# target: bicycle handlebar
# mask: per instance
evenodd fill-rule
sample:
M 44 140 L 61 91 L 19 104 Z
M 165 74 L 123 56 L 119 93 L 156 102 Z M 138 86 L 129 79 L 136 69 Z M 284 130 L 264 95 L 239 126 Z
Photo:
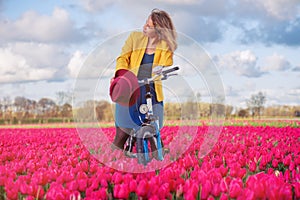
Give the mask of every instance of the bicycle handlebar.
M 165 75 L 174 71 L 179 70 L 179 68 L 177 65 L 176 67 L 169 69 L 168 69 L 164 71 L 162 71 L 162 75 Z
M 179 70 L 179 68 L 180 67 L 177 66 L 173 67 L 173 68 L 162 71 L 154 76 L 155 77 L 149 78 L 147 78 L 142 80 L 138 80 L 139 83 L 153 82 L 155 81 L 162 80 L 166 80 L 169 76 L 176 75 L 178 74 L 169 74 L 169 73 Z M 161 76 L 162 76 L 161 78 L 157 78 Z

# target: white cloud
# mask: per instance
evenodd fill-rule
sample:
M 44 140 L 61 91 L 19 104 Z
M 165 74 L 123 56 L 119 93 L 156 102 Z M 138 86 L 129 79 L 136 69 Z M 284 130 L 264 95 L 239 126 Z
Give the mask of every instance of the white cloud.
M 106 7 L 112 4 L 117 2 L 113 1 L 113 2 L 110 0 L 103 0 L 99 1 L 89 0 L 81 0 L 80 2 L 84 9 L 89 12 L 93 12 L 102 10 L 106 8 L 108 8 Z
M 4 20 L 0 21 L 0 25 L 1 27 L 0 32 L 0 36 L 2 40 L 7 41 L 7 40 L 12 41 L 18 40 L 27 41 L 50 42 L 65 42 L 77 40 L 80 40 L 80 35 L 74 27 L 74 25 L 69 16 L 68 12 L 66 10 L 56 7 L 53 12 L 52 16 L 42 15 L 34 11 L 28 11 L 23 14 L 20 18 L 15 21 Z
M 59 46 L 53 45 L 33 43 L 15 43 L 9 44 L 6 47 L 0 48 L 0 80 L 2 83 L 9 82 L 15 82 L 45 80 L 53 80 L 63 78 L 61 77 L 57 77 L 57 72 L 62 70 L 65 68 L 68 57 L 62 50 L 59 50 Z
M 17 42 L 15 43 L 9 45 L 9 46 L 15 53 L 23 56 L 26 60 L 29 66 L 36 68 L 51 68 L 56 69 L 60 67 L 65 66 L 68 58 L 62 46 L 52 44 L 36 43 L 30 42 L 32 43 Z
M 83 62 L 84 62 L 85 57 L 84 53 L 78 50 L 72 55 L 72 56 L 67 66 L 68 69 L 72 78 L 76 78 L 77 77 Z
M 14 53 L 11 49 L 5 48 L 7 49 L 0 49 L 0 82 L 2 83 L 13 82 L 28 81 L 32 81 L 51 78 L 55 72 L 56 71 L 52 68 L 45 68 L 31 67 L 26 60 L 26 58 L 21 55 Z
M 287 91 L 289 95 L 297 97 L 300 97 L 300 88 L 293 88 L 295 89 L 291 89 Z
M 263 0 L 265 1 L 257 0 L 245 0 L 243 1 L 248 2 L 254 4 L 258 9 L 262 9 L 270 16 L 281 20 L 290 19 L 294 18 L 298 13 L 299 15 L 299 0 Z
M 264 67 L 263 65 L 262 70 L 267 72 L 270 71 L 276 70 L 277 71 L 283 71 L 287 70 L 291 68 L 291 65 L 289 61 L 283 56 L 276 53 L 271 56 L 266 57 L 265 60 Z
M 155 0 L 158 2 L 162 2 L 172 4 L 182 4 L 191 5 L 198 4 L 204 1 L 202 0 L 198 1 L 200 0 Z
M 256 66 L 257 64 L 257 58 L 254 54 L 254 53 L 249 50 L 244 50 L 246 51 L 237 51 L 222 55 L 217 57 L 216 60 L 219 66 L 224 70 L 228 69 L 240 75 L 248 77 L 258 77 L 262 75 L 262 73 L 258 67 Z

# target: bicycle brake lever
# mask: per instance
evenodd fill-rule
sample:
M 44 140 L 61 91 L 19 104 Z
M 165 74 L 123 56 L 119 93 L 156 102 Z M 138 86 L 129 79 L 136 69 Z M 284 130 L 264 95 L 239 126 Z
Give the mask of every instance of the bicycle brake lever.
M 167 74 L 163 75 L 163 78 L 162 76 L 161 80 L 165 80 L 169 78 L 167 77 L 179 75 L 176 73 L 172 73 L 174 74 Z

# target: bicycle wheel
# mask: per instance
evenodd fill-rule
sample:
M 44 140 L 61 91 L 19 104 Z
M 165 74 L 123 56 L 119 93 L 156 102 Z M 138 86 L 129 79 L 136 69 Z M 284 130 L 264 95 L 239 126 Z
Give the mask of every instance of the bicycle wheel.
M 144 126 L 141 128 L 139 130 L 136 135 L 136 143 L 138 162 L 140 164 L 147 165 L 148 162 L 150 162 L 149 150 L 148 145 L 148 141 L 149 139 L 154 137 L 155 133 L 155 129 L 154 127 L 149 125 L 150 126 Z

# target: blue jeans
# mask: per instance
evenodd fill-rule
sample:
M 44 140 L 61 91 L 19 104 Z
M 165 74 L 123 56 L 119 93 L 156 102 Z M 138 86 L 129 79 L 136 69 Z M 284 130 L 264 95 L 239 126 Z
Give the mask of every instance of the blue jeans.
M 139 108 L 141 104 L 146 104 L 145 93 L 146 95 L 146 89 L 145 85 L 141 85 L 140 88 L 140 96 L 136 103 L 133 105 L 129 107 L 120 105 L 121 104 L 116 104 L 115 117 L 115 123 L 116 127 L 129 128 L 131 128 L 137 130 L 140 128 L 145 119 L 146 115 L 139 112 Z M 162 128 L 163 126 L 164 107 L 163 102 L 157 102 L 156 98 L 156 94 L 154 88 L 154 83 L 150 84 L 150 91 L 152 95 L 153 113 L 154 115 L 159 117 L 159 127 Z

